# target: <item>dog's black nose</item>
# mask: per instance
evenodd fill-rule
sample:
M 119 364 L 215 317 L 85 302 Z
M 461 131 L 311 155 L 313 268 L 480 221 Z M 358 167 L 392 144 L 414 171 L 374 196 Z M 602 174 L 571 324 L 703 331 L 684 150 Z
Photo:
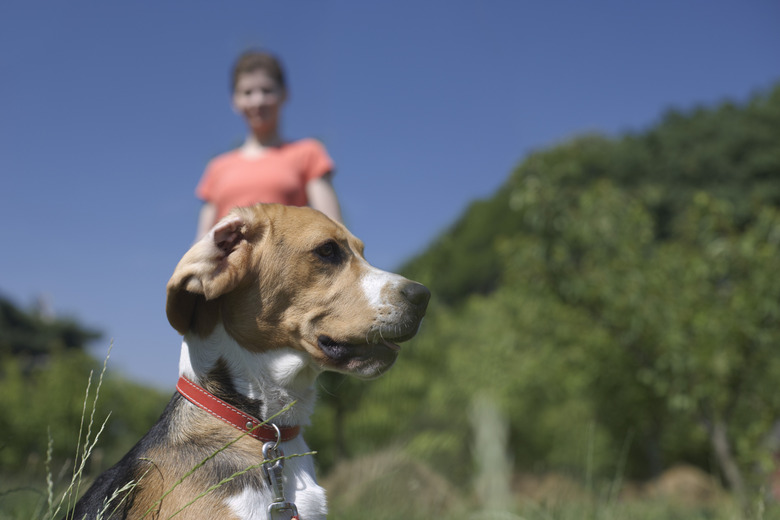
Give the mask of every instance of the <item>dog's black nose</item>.
M 423 310 L 427 307 L 431 294 L 429 290 L 424 285 L 414 282 L 409 282 L 401 288 L 401 292 L 407 301 L 408 301 L 415 306 Z

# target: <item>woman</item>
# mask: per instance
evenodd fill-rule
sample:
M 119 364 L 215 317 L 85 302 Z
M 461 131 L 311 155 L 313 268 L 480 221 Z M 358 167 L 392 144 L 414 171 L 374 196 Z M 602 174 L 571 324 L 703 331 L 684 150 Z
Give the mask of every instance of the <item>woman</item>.
M 196 195 L 204 201 L 198 221 L 197 238 L 201 237 L 233 207 L 251 205 L 261 202 L 303 206 L 308 205 L 321 211 L 334 220 L 341 221 L 340 205 L 331 182 L 333 163 L 322 144 L 312 138 L 289 142 L 282 139 L 280 132 L 280 113 L 287 97 L 287 89 L 281 63 L 273 56 L 264 52 L 250 51 L 241 55 L 234 66 L 232 76 L 232 108 L 245 119 L 249 132 L 244 142 L 239 148 L 223 154 L 210 161 L 196 189 Z

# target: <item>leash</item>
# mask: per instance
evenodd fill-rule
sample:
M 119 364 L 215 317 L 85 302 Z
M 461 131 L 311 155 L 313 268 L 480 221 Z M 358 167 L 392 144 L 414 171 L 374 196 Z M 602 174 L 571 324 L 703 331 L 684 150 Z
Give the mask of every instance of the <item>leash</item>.
M 244 413 L 207 391 L 184 376 L 180 376 L 175 389 L 184 397 L 195 405 L 237 429 L 263 442 L 262 452 L 265 462 L 261 468 L 266 481 L 274 495 L 274 499 L 267 509 L 267 520 L 299 520 L 298 512 L 294 503 L 286 501 L 284 493 L 282 475 L 284 464 L 284 454 L 279 444 L 293 439 L 299 435 L 301 426 L 285 427 L 280 427 L 272 423 L 264 423 L 253 417 Z

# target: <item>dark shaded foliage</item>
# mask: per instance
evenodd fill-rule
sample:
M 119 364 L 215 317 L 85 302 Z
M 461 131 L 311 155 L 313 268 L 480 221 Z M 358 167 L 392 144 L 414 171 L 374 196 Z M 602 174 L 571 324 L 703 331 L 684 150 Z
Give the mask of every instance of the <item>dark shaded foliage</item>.
M 89 342 L 100 338 L 102 333 L 85 327 L 74 320 L 48 316 L 38 311 L 25 311 L 21 309 L 8 299 L 0 296 L 0 358 L 8 355 L 30 359 L 36 359 L 59 350 L 76 350 L 83 349 Z

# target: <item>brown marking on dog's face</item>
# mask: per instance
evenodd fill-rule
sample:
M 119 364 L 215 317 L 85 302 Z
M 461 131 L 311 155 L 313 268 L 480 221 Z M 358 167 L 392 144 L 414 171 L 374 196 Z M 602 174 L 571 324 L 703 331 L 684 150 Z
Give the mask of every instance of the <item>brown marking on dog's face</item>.
M 168 285 L 167 313 L 171 323 L 182 335 L 191 332 L 207 337 L 221 319 L 227 332 L 247 351 L 260 352 L 275 348 L 290 347 L 307 352 L 322 368 L 352 373 L 364 377 L 375 377 L 391 366 L 399 352 L 396 343 L 410 339 L 416 332 L 426 309 L 429 293 L 423 286 L 370 266 L 363 257 L 363 244 L 344 227 L 314 210 L 276 205 L 259 205 L 233 211 L 183 257 Z

